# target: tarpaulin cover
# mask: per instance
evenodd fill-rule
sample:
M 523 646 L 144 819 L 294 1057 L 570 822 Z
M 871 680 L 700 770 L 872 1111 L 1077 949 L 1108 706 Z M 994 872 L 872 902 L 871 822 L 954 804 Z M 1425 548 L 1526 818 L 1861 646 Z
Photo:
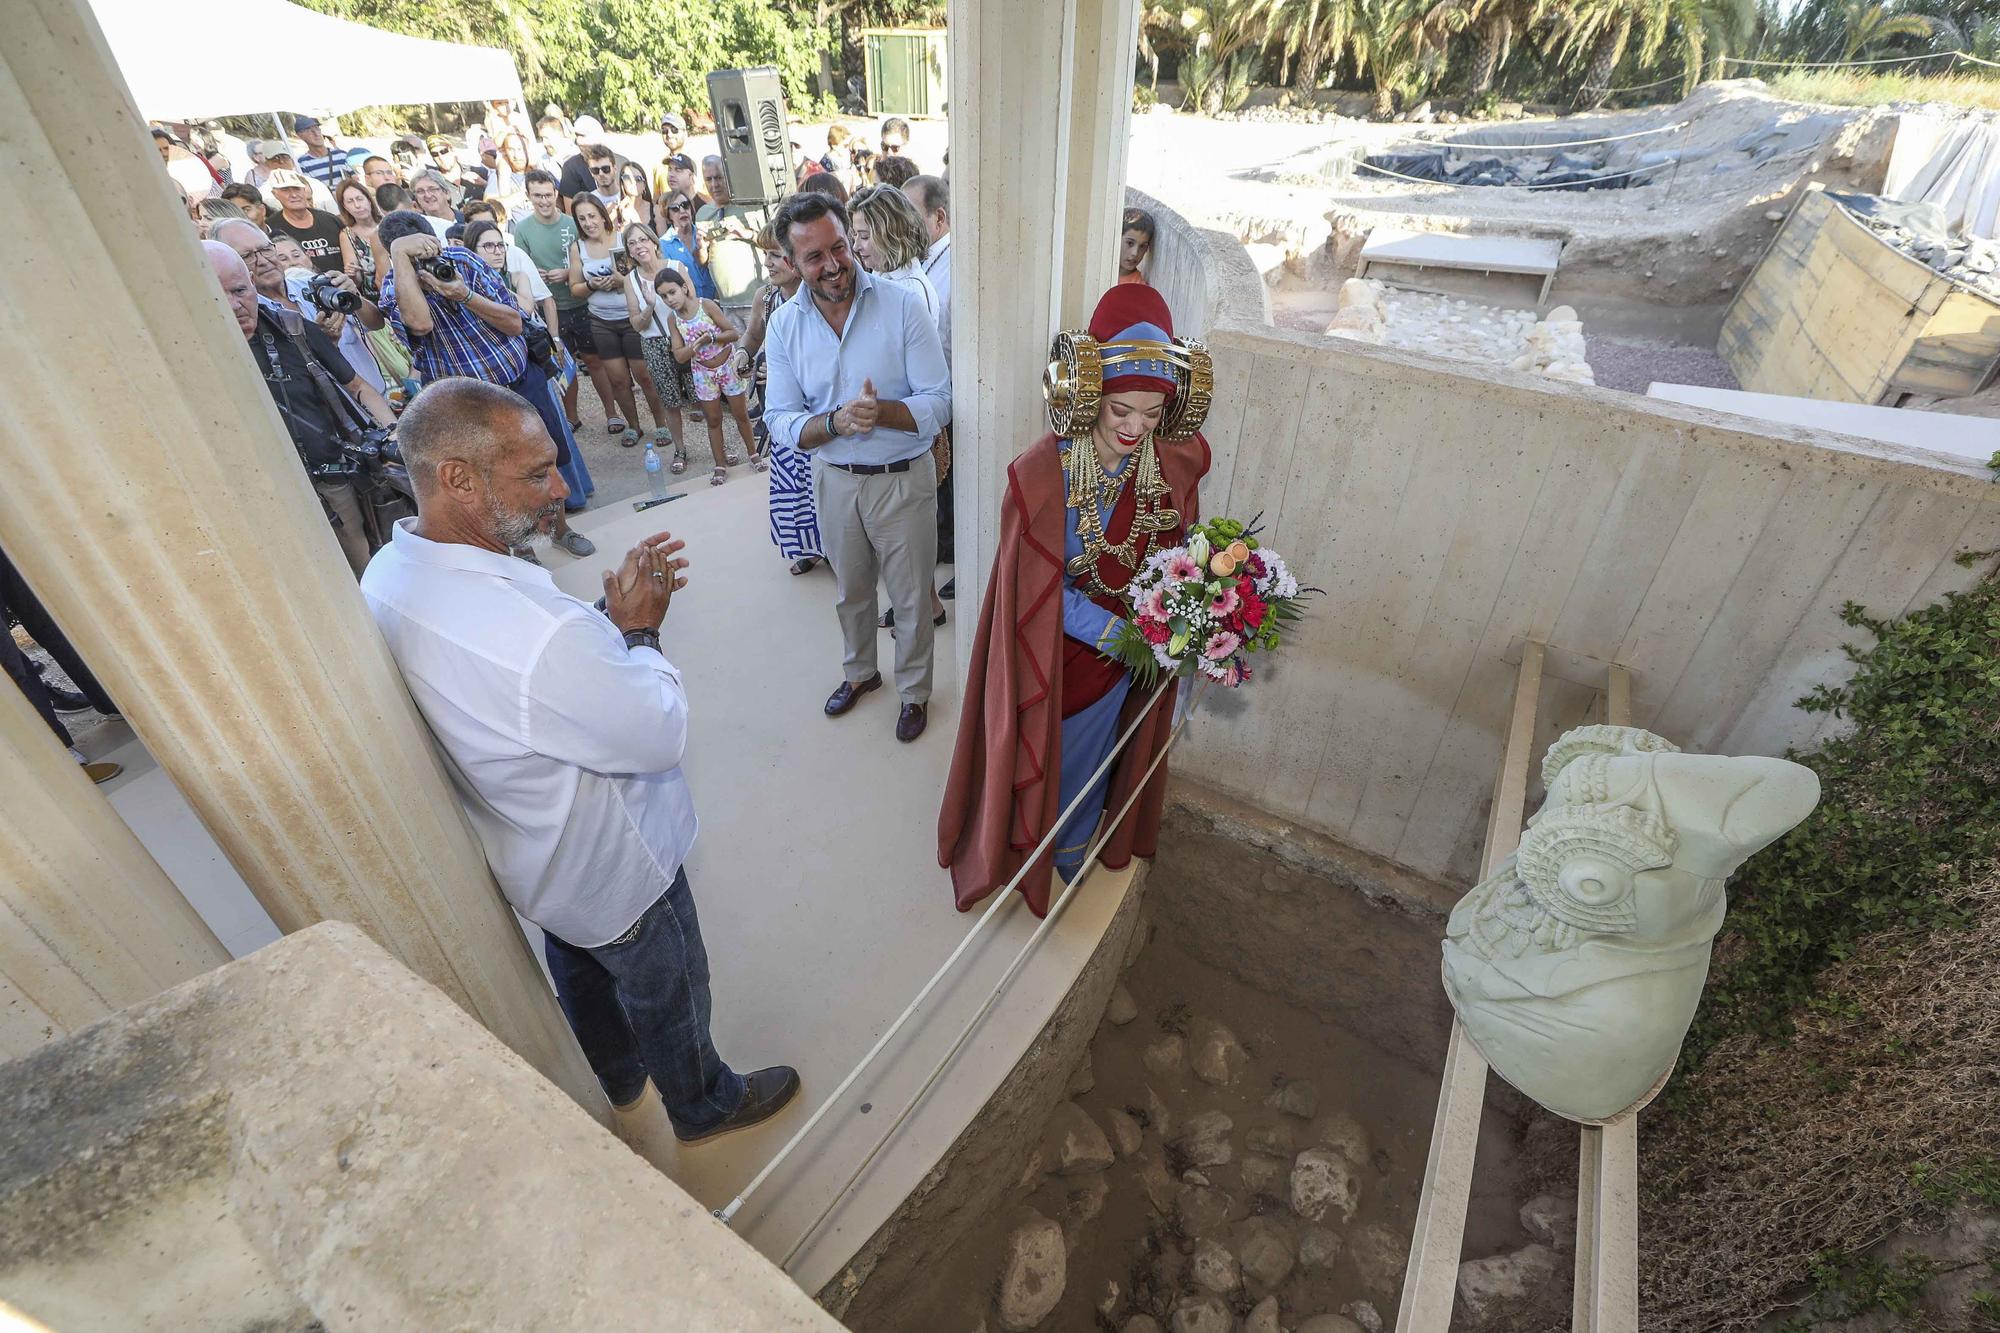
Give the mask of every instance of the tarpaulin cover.
M 1953 123 L 1917 113 L 1904 113 L 1898 117 L 1897 134 L 1882 193 L 1896 200 L 1937 203 L 1949 225 L 1969 235 L 1987 238 L 2000 237 L 2000 120 L 1971 116 Z

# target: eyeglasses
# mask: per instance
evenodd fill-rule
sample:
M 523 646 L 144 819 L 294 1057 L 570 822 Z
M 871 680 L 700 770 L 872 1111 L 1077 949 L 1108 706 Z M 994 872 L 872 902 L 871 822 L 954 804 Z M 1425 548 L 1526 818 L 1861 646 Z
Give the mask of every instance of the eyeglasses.
M 888 140 L 882 140 L 882 149 L 885 154 L 894 154 L 899 153 L 905 146 L 903 142 Z
M 670 204 L 668 208 L 669 213 L 680 213 L 692 211 L 692 205 L 685 203 L 680 203 L 676 204 Z
M 240 252 L 243 259 L 247 265 L 255 265 L 261 262 L 277 263 L 277 252 L 274 244 L 268 243 Z
M 615 165 L 598 165 L 591 168 L 592 175 L 607 175 L 612 174 L 615 170 Z

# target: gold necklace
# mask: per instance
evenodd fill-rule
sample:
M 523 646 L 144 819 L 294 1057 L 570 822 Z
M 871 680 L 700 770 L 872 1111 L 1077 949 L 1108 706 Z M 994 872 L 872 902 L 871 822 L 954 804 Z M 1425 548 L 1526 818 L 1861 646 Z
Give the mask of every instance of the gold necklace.
M 1065 566 L 1070 574 L 1081 581 L 1087 594 L 1100 597 L 1113 591 L 1104 584 L 1097 569 L 1100 561 L 1108 553 L 1129 571 L 1136 570 L 1140 535 L 1176 531 L 1181 524 L 1180 514 L 1165 503 L 1170 492 L 1159 466 L 1153 435 L 1147 434 L 1130 465 L 1120 474 L 1107 474 L 1088 435 L 1073 439 L 1063 452 L 1068 506 L 1078 511 L 1078 531 L 1083 551 Z M 1128 476 L 1135 488 L 1136 512 L 1125 542 L 1110 544 L 1103 528 L 1103 510 L 1111 508 Z

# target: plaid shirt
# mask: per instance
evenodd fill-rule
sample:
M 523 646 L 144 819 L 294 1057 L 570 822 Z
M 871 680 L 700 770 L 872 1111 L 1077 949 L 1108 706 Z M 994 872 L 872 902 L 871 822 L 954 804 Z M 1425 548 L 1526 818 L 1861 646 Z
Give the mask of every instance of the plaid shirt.
M 425 383 L 445 376 L 468 376 L 507 386 L 522 378 L 527 368 L 527 350 L 524 336 L 503 334 L 480 318 L 466 305 L 426 294 L 434 323 L 432 333 L 413 337 L 406 328 L 397 301 L 393 268 L 381 284 L 380 308 L 397 333 L 412 350 L 414 369 Z M 503 280 L 488 264 L 460 245 L 445 245 L 441 254 L 455 264 L 473 294 L 519 311 L 518 302 Z

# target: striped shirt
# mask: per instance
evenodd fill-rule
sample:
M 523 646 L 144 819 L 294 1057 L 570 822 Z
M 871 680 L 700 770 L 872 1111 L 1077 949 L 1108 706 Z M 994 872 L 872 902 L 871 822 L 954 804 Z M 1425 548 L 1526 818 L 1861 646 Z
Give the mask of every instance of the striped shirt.
M 524 376 L 527 366 L 526 340 L 522 335 L 507 335 L 487 324 L 465 304 L 428 297 L 434 328 L 428 335 L 412 336 L 406 327 L 397 302 L 393 270 L 383 279 L 379 308 L 412 352 L 413 365 L 420 379 L 426 382 L 449 376 L 469 376 L 508 386 Z M 447 245 L 442 256 L 454 263 L 473 294 L 518 310 L 519 305 L 503 278 L 481 259 L 461 246 Z
M 330 187 L 336 175 L 336 165 L 344 166 L 346 162 L 346 153 L 331 153 L 324 155 L 302 154 L 295 159 L 298 168 L 301 173 Z

